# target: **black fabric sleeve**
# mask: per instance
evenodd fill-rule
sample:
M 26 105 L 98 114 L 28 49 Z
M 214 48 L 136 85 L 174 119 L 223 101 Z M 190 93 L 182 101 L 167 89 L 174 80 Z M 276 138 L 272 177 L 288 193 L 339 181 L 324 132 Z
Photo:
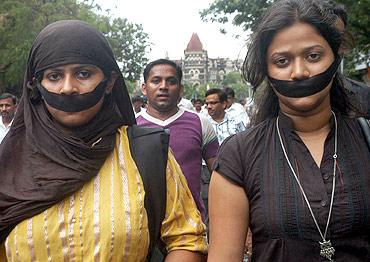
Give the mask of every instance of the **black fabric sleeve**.
M 219 174 L 228 179 L 232 182 L 239 186 L 244 187 L 244 175 L 243 166 L 240 149 L 240 142 L 237 135 L 233 135 L 228 138 L 224 141 L 219 149 L 219 153 L 214 165 L 214 170 L 216 170 Z

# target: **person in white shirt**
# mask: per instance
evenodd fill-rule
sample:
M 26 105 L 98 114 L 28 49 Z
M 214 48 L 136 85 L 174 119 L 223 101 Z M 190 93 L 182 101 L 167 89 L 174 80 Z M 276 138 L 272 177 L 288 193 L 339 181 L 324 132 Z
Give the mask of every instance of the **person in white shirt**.
M 226 93 L 222 90 L 217 88 L 207 90 L 205 97 L 205 102 L 206 108 L 208 112 L 208 118 L 212 124 L 217 136 L 218 140 L 220 144 L 229 136 L 240 132 L 245 130 L 246 126 L 242 118 L 234 118 L 230 113 L 226 112 L 227 101 L 227 97 Z
M 136 117 L 137 117 L 139 113 L 143 110 L 144 106 L 144 100 L 142 96 L 136 95 L 138 96 L 133 96 L 131 99 L 131 101 L 133 108 L 135 116 Z
M 230 115 L 231 118 L 237 119 L 241 119 L 243 122 L 245 126 L 247 126 L 249 122 L 249 118 L 247 113 L 243 106 L 239 103 L 235 102 L 235 93 L 233 89 L 229 87 L 226 87 L 223 89 L 227 96 L 227 105 L 225 111 L 226 112 Z
M 183 97 L 182 97 L 179 102 L 178 105 L 179 108 L 182 108 L 188 110 L 195 111 L 195 109 L 193 105 L 190 100 Z
M 0 97 L 0 143 L 1 143 L 4 137 L 5 137 L 9 130 L 14 117 L 17 105 L 17 97 L 9 93 L 3 93 Z
M 192 103 L 195 110 L 198 114 L 200 114 L 202 109 L 203 109 L 204 101 L 202 99 L 198 98 L 197 98 L 193 100 L 192 99 Z
M 215 132 L 218 140 L 220 144 L 228 137 L 234 134 L 244 131 L 246 128 L 241 118 L 233 118 L 225 111 L 227 103 L 227 96 L 225 92 L 220 89 L 214 88 L 207 91 L 205 95 L 205 105 L 208 112 L 207 117 L 210 121 Z M 202 172 L 201 176 L 202 180 L 201 191 L 201 195 L 204 203 L 207 209 L 206 217 L 207 226 L 208 224 L 208 192 L 211 174 L 204 164 L 202 168 Z

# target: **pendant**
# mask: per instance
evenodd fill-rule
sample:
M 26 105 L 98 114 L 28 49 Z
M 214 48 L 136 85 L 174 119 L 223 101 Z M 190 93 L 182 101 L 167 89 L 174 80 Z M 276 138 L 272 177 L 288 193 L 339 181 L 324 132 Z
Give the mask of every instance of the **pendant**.
M 332 245 L 330 240 L 324 240 L 323 242 L 319 242 L 320 244 L 320 249 L 321 247 L 320 254 L 323 258 L 324 257 L 330 261 L 335 261 L 332 258 L 334 255 L 335 250 Z

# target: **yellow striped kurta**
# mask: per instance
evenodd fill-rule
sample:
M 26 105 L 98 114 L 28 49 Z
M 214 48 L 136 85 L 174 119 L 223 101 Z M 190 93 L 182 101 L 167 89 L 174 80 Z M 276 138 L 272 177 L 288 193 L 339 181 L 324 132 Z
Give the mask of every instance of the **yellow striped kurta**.
M 125 126 L 119 130 L 115 149 L 107 159 L 97 176 L 72 195 L 41 213 L 18 224 L 7 238 L 5 242 L 5 253 L 0 251 L 0 261 L 128 261 L 145 261 L 149 240 L 147 217 L 144 207 L 144 187 L 138 170 L 131 156 Z M 161 236 L 169 251 L 177 249 L 206 252 L 205 229 L 182 172 L 170 152 L 167 169 L 167 200 L 166 215 L 162 225 Z

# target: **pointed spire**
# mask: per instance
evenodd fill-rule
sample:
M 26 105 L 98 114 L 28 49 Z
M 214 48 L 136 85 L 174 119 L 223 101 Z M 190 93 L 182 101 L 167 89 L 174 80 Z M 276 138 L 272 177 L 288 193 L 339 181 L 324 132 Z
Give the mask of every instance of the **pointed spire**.
M 191 51 L 196 52 L 203 51 L 203 47 L 201 42 L 197 34 L 198 33 L 193 33 L 191 38 L 189 42 L 185 51 Z

